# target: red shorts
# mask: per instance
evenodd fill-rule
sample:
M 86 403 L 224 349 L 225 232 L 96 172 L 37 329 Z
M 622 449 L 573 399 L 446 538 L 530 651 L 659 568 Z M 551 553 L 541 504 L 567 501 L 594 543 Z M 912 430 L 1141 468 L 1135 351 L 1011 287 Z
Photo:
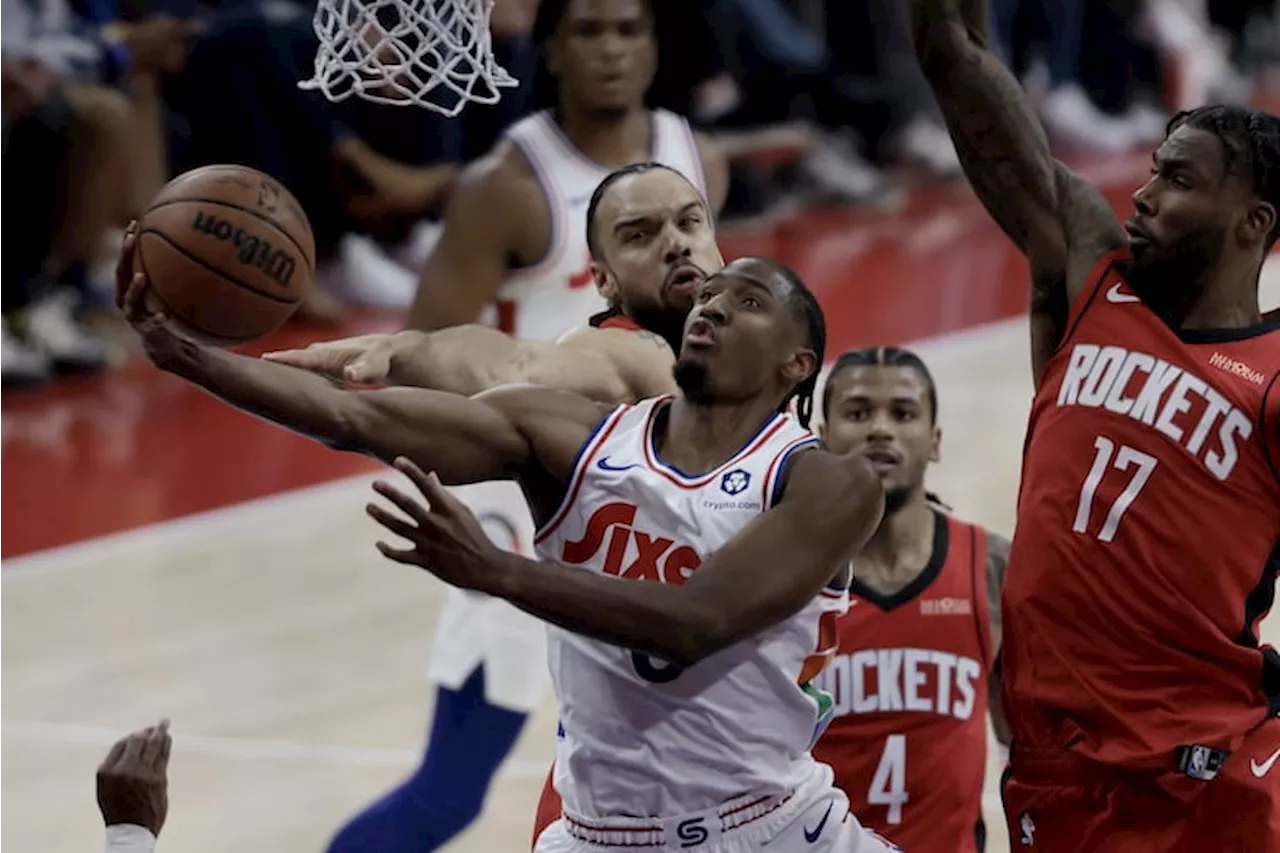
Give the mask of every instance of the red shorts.
M 1280 719 L 1272 718 L 1253 731 L 1227 760 L 1215 778 L 1204 783 L 1204 790 L 1188 804 L 1142 780 L 1124 777 L 1099 765 L 1091 765 L 1072 755 L 1018 757 L 1017 749 L 1001 786 L 1012 850 L 1033 853 L 1178 853 L 1209 851 L 1216 853 L 1259 853 L 1280 850 Z
M 554 764 L 549 771 L 536 809 L 534 830 L 531 848 L 536 847 L 537 839 L 545 829 L 560 818 L 562 813 L 562 801 L 553 786 Z

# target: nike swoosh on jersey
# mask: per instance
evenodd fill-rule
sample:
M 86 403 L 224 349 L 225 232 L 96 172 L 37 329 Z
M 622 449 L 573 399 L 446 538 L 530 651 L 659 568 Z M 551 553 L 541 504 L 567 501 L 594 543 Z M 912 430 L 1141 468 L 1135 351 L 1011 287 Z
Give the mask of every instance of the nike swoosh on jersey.
M 827 809 L 818 825 L 811 831 L 805 827 L 803 831 L 805 839 L 809 843 L 814 843 L 819 839 L 832 811 L 833 804 L 829 804 Z
M 1278 748 L 1264 761 L 1260 764 L 1255 760 L 1251 759 L 1250 764 L 1251 771 L 1256 778 L 1261 778 L 1267 775 L 1268 773 L 1280 758 L 1280 748 Z
M 608 457 L 604 457 L 597 461 L 597 466 L 600 470 L 617 472 L 624 471 L 639 467 L 638 463 L 634 463 L 620 466 L 616 466 L 608 464 Z
M 1121 282 L 1116 282 L 1107 290 L 1106 297 L 1109 302 L 1120 304 L 1123 303 L 1133 303 L 1142 301 L 1139 296 L 1120 292 Z

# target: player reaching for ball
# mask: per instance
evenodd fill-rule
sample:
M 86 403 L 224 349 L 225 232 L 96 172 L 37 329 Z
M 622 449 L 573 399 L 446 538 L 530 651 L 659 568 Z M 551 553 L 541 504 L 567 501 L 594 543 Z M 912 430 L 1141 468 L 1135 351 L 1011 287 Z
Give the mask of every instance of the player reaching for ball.
M 645 161 L 659 161 L 684 174 L 711 203 L 697 208 L 703 218 L 719 207 L 727 190 L 727 163 L 707 138 L 695 135 L 683 117 L 644 106 L 658 58 L 650 0 L 542 0 L 534 24 L 534 39 L 545 49 L 546 69 L 557 82 L 557 108 L 536 113 L 509 127 L 492 151 L 463 170 L 446 209 L 441 237 L 425 263 L 407 327 L 427 331 L 480 321 L 529 340 L 553 341 L 607 305 L 595 286 L 586 240 L 586 210 L 594 189 L 613 167 Z M 408 779 L 357 815 L 333 840 L 329 853 L 422 853 L 442 846 L 478 816 L 491 780 L 516 741 L 528 715 L 547 693 L 544 633 L 539 623 L 503 602 L 452 589 L 446 597 L 430 653 L 427 676 L 436 687 L 435 710 L 423 763 Z M 531 550 L 533 525 L 519 492 L 508 483 L 484 483 L 459 492 L 500 542 L 525 554 Z M 691 270 L 681 285 L 689 291 L 701 278 L 701 271 Z M 680 322 L 663 332 L 679 337 Z M 649 303 L 639 302 L 633 310 L 644 312 Z
M 1098 192 L 1055 160 L 1015 78 L 984 45 L 984 4 L 968 0 L 915 0 L 915 46 L 978 198 L 1031 263 L 1032 357 L 1037 390 L 1029 422 L 1017 519 L 1004 594 L 1002 673 L 1013 747 L 1003 794 L 1014 848 L 1038 851 L 1255 851 L 1280 849 L 1280 655 L 1259 641 L 1258 626 L 1274 599 L 1280 544 L 1280 314 L 1261 315 L 1258 298 L 1259 269 L 1280 232 L 1280 117 L 1233 106 L 1211 106 L 1176 115 L 1154 157 L 1151 179 L 1133 194 L 1134 212 L 1123 230 Z
M 137 224 L 132 260 L 157 283 L 151 295 L 189 335 L 214 345 L 234 344 L 261 337 L 282 325 L 307 296 L 315 269 L 315 246 L 310 224 L 294 196 L 275 179 L 256 170 L 236 165 L 209 165 L 179 175 L 161 189 Z
M 681 393 L 632 405 L 608 406 L 566 392 L 530 386 L 500 388 L 475 398 L 414 388 L 350 391 L 286 366 L 206 348 L 180 337 L 147 307 L 145 276 L 124 276 L 123 308 L 153 362 L 242 409 L 339 448 L 397 460 L 432 503 L 430 513 L 388 484 L 377 489 L 416 519 L 416 526 L 375 507 L 370 514 L 415 546 L 405 551 L 379 546 L 390 558 L 423 566 L 453 585 L 499 596 L 551 623 L 549 648 L 562 725 L 556 768 L 565 814 L 538 842 L 541 853 L 627 850 L 646 845 L 697 846 L 706 851 L 796 849 L 866 853 L 896 849 L 859 826 L 825 766 L 815 763 L 808 750 L 825 723 L 830 701 L 811 686 L 830 653 L 832 619 L 847 603 L 844 563 L 877 525 L 883 490 L 861 455 L 838 456 L 822 450 L 806 427 L 826 336 L 820 307 L 796 274 L 766 259 L 745 257 L 701 284 L 674 373 Z M 540 525 L 537 563 L 497 548 L 462 504 L 439 486 L 502 477 L 518 480 Z M 786 412 L 795 396 L 799 416 Z

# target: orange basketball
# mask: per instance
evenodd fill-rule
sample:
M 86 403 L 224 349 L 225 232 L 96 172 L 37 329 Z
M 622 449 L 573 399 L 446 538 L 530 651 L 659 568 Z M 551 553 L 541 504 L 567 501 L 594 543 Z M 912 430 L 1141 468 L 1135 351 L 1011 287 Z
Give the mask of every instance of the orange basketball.
M 163 311 L 186 333 L 206 343 L 222 346 L 248 341 L 269 333 L 284 323 L 297 308 L 312 281 L 315 264 L 314 238 L 307 217 L 292 194 L 271 176 L 239 165 L 210 165 L 179 175 L 159 192 L 139 222 L 134 264 L 149 277 L 152 293 Z

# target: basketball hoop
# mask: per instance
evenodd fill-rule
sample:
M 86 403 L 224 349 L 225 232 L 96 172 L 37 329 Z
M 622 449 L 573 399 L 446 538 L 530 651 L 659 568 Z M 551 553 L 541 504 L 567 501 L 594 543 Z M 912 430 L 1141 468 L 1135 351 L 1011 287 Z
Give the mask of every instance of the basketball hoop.
M 518 82 L 494 61 L 489 24 L 494 0 L 318 0 L 313 23 L 319 42 L 313 78 L 300 83 L 301 89 L 318 90 L 335 103 L 353 95 L 373 102 L 396 105 L 419 105 L 452 118 L 469 103 L 494 104 L 500 99 L 500 88 L 516 86 Z

